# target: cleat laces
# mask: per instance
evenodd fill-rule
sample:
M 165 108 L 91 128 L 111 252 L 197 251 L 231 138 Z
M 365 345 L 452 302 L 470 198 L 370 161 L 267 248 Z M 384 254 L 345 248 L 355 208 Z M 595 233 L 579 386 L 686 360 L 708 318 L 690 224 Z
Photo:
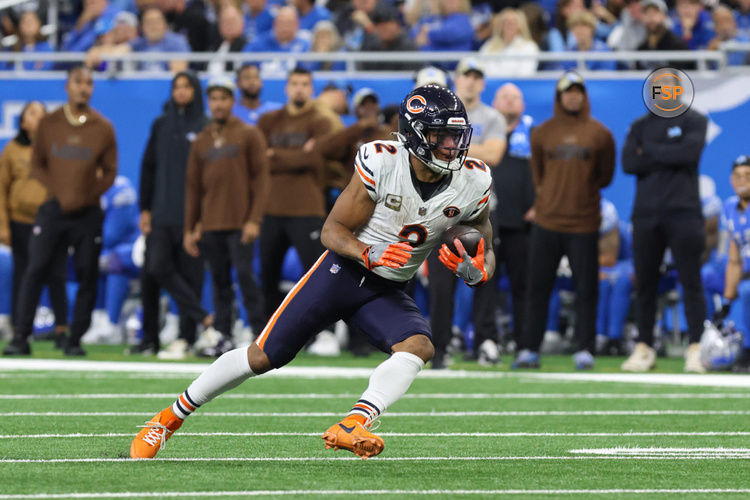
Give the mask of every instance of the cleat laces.
M 376 417 L 372 419 L 368 419 L 364 427 L 368 430 L 368 431 L 373 432 L 379 428 L 382 422 L 383 421 L 379 420 L 379 416 L 376 416 Z
M 165 447 L 166 439 L 171 431 L 164 425 L 160 423 L 150 421 L 143 425 L 136 426 L 143 428 L 150 428 L 149 432 L 142 439 L 152 446 L 156 446 L 159 445 L 159 450 L 161 450 Z

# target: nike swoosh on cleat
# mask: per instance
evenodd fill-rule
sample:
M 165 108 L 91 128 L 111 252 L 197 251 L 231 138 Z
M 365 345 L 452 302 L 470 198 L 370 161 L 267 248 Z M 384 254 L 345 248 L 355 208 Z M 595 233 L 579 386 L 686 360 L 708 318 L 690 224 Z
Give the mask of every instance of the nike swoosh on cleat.
M 355 428 L 355 426 L 349 427 L 346 426 L 340 423 L 339 422 L 339 426 L 348 433 L 352 433 Z

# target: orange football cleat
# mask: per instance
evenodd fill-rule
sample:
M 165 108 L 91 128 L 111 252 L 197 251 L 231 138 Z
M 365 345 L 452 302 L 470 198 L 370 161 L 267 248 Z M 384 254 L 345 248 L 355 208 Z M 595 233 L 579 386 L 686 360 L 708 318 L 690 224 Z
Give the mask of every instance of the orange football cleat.
M 329 428 L 322 437 L 325 442 L 325 449 L 333 448 L 334 450 L 345 449 L 364 459 L 380 454 L 384 448 L 384 441 L 378 436 L 372 433 L 355 418 L 348 417 Z
M 171 406 L 160 412 L 144 425 L 142 430 L 135 437 L 131 444 L 130 453 L 130 458 L 152 458 L 164 447 L 166 442 L 171 436 L 182 425 L 183 420 L 178 418 L 173 412 Z

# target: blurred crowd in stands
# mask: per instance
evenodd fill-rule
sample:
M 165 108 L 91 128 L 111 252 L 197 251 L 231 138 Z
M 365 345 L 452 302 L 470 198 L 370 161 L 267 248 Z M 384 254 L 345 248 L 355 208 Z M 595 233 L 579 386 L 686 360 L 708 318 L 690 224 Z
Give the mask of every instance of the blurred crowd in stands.
M 46 0 L 30 0 L 0 11 L 3 50 L 15 52 L 86 52 L 86 64 L 95 70 L 122 69 L 179 71 L 189 66 L 185 60 L 153 61 L 111 68 L 103 57 L 134 52 L 175 53 L 197 52 L 217 54 L 216 63 L 192 63 L 190 69 L 233 70 L 232 64 L 221 60 L 222 54 L 267 52 L 324 54 L 365 51 L 476 51 L 487 54 L 519 56 L 498 59 L 487 66 L 488 77 L 521 77 L 542 69 L 570 69 L 576 61 L 539 62 L 535 56 L 540 52 L 578 51 L 583 52 L 701 50 L 717 50 L 724 41 L 750 42 L 750 0 L 566 0 L 531 2 L 512 0 L 314 0 L 66 0 L 58 1 L 57 19 L 48 19 L 49 6 Z M 664 66 L 663 62 L 631 63 L 600 60 L 586 62 L 588 70 L 610 70 Z M 419 63 L 384 61 L 360 63 L 361 70 L 419 69 Z M 9 70 L 20 64 L 26 70 L 45 70 L 66 65 L 47 61 L 28 61 L 21 63 L 0 63 L 0 67 Z M 311 71 L 344 70 L 344 62 L 305 62 L 305 67 Z M 265 61 L 263 72 L 288 72 L 295 64 Z M 744 52 L 729 52 L 729 65 L 747 64 Z M 682 61 L 670 65 L 690 70 L 695 63 Z M 434 62 L 443 69 L 453 70 L 456 62 Z

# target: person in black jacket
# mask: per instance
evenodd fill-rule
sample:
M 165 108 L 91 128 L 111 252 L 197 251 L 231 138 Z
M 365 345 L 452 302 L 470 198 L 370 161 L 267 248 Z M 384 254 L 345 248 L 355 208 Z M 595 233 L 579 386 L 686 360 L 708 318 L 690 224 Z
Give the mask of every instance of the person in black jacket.
M 701 279 L 701 257 L 705 246 L 704 224 L 699 193 L 698 170 L 700 156 L 705 143 L 707 120 L 705 116 L 689 108 L 684 114 L 674 118 L 663 118 L 649 113 L 636 120 L 630 127 L 622 153 L 623 171 L 637 176 L 636 194 L 632 213 L 634 262 L 636 278 L 636 307 L 639 341 L 632 355 L 621 367 L 627 371 L 646 371 L 654 367 L 653 330 L 655 320 L 659 271 L 667 246 L 671 249 L 683 289 L 690 345 L 685 354 L 685 371 L 704 372 L 700 360 L 699 340 L 703 330 L 702 324 L 706 316 L 706 307 Z
M 515 84 L 507 83 L 498 89 L 492 105 L 505 117 L 507 124 L 507 141 L 508 147 L 499 165 L 492 169 L 494 191 L 498 201 L 491 215 L 493 230 L 497 240 L 495 247 L 497 262 L 505 262 L 505 269 L 511 286 L 513 321 L 512 340 L 519 346 L 523 329 L 523 318 L 525 302 L 531 222 L 534 216 L 533 206 L 535 197 L 535 190 L 532 178 L 530 163 L 531 152 L 530 141 L 533 120 L 531 116 L 524 114 L 525 106 L 521 90 Z
M 200 82 L 191 71 L 177 73 L 172 82 L 171 98 L 166 104 L 164 113 L 154 121 L 143 158 L 140 182 L 140 230 L 146 237 L 146 254 L 142 280 L 142 289 L 144 337 L 142 343 L 130 352 L 150 353 L 158 350 L 159 286 L 165 288 L 178 304 L 180 315 L 180 338 L 165 351 L 160 352 L 160 358 L 181 359 L 187 354 L 188 347 L 195 341 L 196 325 L 210 326 L 214 320 L 201 306 L 200 297 L 204 272 L 202 260 L 188 255 L 182 247 L 184 218 L 185 173 L 191 142 L 207 123 L 204 113 Z

